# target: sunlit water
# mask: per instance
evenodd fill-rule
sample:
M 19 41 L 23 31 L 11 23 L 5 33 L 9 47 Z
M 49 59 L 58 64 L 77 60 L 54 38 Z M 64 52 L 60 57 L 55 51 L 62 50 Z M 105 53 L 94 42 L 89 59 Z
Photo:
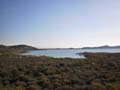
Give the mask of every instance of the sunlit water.
M 98 52 L 111 53 L 120 53 L 120 49 L 56 49 L 52 50 L 36 50 L 30 51 L 26 53 L 24 53 L 24 55 L 28 55 L 43 56 L 47 56 L 59 58 L 85 58 L 84 55 L 80 54 L 76 54 L 78 53 L 91 52 L 96 52 L 100 53 Z

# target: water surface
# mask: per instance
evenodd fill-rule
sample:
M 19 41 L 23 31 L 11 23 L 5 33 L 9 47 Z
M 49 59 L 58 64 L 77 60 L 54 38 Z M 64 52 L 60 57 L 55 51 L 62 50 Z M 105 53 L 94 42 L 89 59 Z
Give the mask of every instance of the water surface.
M 26 53 L 24 53 L 24 55 L 28 55 L 43 56 L 47 56 L 59 58 L 85 58 L 84 55 L 80 54 L 80 55 L 76 53 L 92 52 L 97 53 L 95 52 L 100 53 L 100 52 L 109 53 L 120 53 L 120 49 L 51 49 L 49 50 L 36 50 L 30 51 Z

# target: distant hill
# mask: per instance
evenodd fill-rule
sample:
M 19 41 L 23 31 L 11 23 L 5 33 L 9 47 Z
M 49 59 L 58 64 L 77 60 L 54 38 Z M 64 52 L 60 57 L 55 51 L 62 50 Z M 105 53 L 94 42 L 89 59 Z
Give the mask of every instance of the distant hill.
M 16 45 L 10 46 L 0 45 L 0 49 L 5 49 L 3 48 L 10 49 L 18 49 L 31 50 L 36 50 L 37 48 L 31 46 L 25 45 Z
M 31 46 L 25 45 L 14 45 L 12 46 L 8 46 L 8 48 L 13 49 L 26 50 L 37 50 L 37 48 Z
M 103 45 L 105 46 L 93 47 L 84 47 L 81 49 L 106 49 L 109 48 L 107 49 L 112 48 L 114 49 L 115 48 L 120 48 L 120 46 L 113 46 Z
M 37 50 L 39 49 L 31 46 L 25 45 L 16 45 L 10 46 L 0 45 L 0 52 L 7 52 L 5 51 L 10 52 L 25 52 L 29 50 Z

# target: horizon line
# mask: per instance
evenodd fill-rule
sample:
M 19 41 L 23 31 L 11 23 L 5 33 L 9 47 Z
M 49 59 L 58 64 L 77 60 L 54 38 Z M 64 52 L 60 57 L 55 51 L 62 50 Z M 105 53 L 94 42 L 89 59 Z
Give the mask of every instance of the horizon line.
M 70 48 L 69 49 L 71 48 L 72 49 L 82 48 L 89 47 L 93 48 L 91 47 L 95 47 L 108 46 L 112 46 L 110 47 L 115 46 L 120 46 L 120 45 L 107 45 L 109 44 L 105 45 L 106 44 L 102 45 L 98 45 L 94 46 L 95 45 L 91 46 L 87 46 L 77 47 L 39 47 L 34 45 L 26 44 L 0 44 L 1 45 L 7 46 L 11 46 L 24 45 L 34 47 L 40 49 L 64 49 L 62 48 L 66 49 Z

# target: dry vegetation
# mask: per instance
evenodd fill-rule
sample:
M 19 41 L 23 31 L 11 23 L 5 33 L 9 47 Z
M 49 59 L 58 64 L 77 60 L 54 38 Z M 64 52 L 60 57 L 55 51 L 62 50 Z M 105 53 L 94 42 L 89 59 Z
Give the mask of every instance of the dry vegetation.
M 24 56 L 16 55 L 10 53 L 6 53 L 2 54 L 1 52 L 0 57 L 0 90 L 120 90 L 120 54 L 112 54 L 98 53 L 100 54 L 94 53 L 84 53 L 84 55 L 88 58 L 84 60 L 80 59 L 60 58 L 43 57 Z

